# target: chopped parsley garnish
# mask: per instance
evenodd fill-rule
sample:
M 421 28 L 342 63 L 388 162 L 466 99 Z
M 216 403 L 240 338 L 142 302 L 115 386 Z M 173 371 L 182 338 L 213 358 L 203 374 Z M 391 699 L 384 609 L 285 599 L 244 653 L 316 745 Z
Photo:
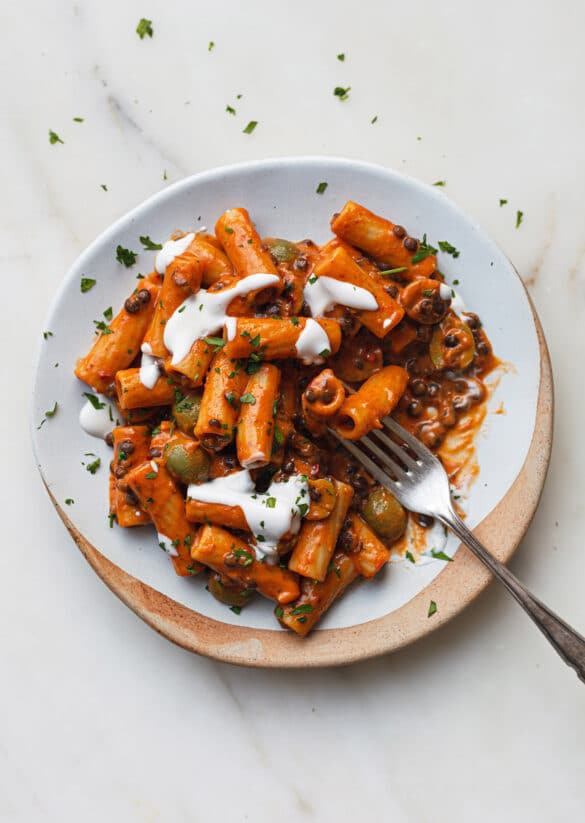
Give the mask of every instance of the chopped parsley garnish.
M 499 206 L 501 207 L 507 204 L 509 200 L 501 198 L 499 200 Z
M 138 254 L 128 249 L 118 245 L 116 249 L 116 260 L 128 268 L 135 264 Z
M 255 405 L 256 403 L 256 398 L 249 392 L 245 392 L 240 398 L 240 403 L 243 404 Z
M 318 281 L 316 280 L 318 279 L 316 275 L 311 275 L 308 280 L 308 284 L 313 284 Z
M 68 498 L 64 500 L 65 504 L 69 506 L 70 505 L 74 504 L 74 499 L 70 498 Z
M 101 184 L 101 188 L 105 191 L 107 192 L 108 190 L 108 188 L 106 184 Z
M 235 393 L 230 391 L 225 393 L 224 396 L 226 400 L 230 405 L 235 407 L 237 403 L 237 399 Z
M 243 128 L 243 133 L 247 134 L 251 134 L 255 129 L 258 124 L 258 121 L 250 121 L 244 129 Z
M 206 343 L 214 347 L 214 351 L 218 351 L 225 346 L 226 342 L 223 338 L 217 337 L 204 337 L 203 340 Z
M 414 564 L 416 562 L 414 557 L 412 553 L 408 550 L 405 552 L 405 556 L 407 560 Z
M 116 515 L 115 514 L 111 514 L 109 515 L 108 516 L 109 524 L 109 528 L 113 530 L 113 526 Z
M 49 141 L 51 145 L 58 143 L 64 144 L 64 141 L 60 138 L 58 134 L 52 130 L 49 130 Z
M 84 122 L 84 118 L 78 117 L 74 117 L 73 120 L 73 122 L 82 123 Z
M 337 55 L 337 59 L 341 62 L 344 62 L 345 60 L 345 54 L 343 53 L 341 53 Z
M 271 496 L 272 497 L 268 497 L 264 504 L 269 508 L 275 508 L 276 504 L 276 498 Z
M 345 88 L 338 86 L 333 89 L 333 95 L 338 97 L 340 101 L 344 101 L 348 98 L 351 87 Z
M 296 503 L 297 507 L 299 511 L 301 517 L 304 517 L 307 513 L 309 509 L 309 505 L 305 503 Z
M 149 472 L 145 474 L 145 478 L 151 480 L 156 478 L 157 476 L 157 472 Z
M 152 38 L 153 34 L 152 21 L 145 18 L 141 18 L 137 26 L 136 31 L 141 40 L 146 36 Z
M 516 220 L 515 229 L 519 228 L 523 220 L 524 213 L 522 211 L 518 210 L 516 213 Z
M 50 418 L 54 417 L 57 412 L 58 408 L 58 404 L 59 403 L 55 402 L 52 410 L 47 410 L 44 415 L 48 418 Z
M 80 283 L 80 288 L 82 293 L 86 293 L 95 286 L 97 282 L 95 279 L 84 277 L 82 277 Z
M 379 273 L 383 276 L 392 276 L 407 270 L 408 267 L 404 266 L 402 267 L 398 267 L 390 269 L 381 270 Z
M 50 331 L 44 331 L 43 334 L 43 338 L 46 340 L 50 337 L 54 336 L 52 332 Z
M 99 410 L 105 408 L 106 404 L 104 402 L 100 402 L 98 397 L 93 394 L 85 392 L 83 394 L 92 405 L 94 409 Z
M 210 52 L 214 49 L 215 45 L 214 41 L 209 41 L 208 46 L 208 51 Z
M 460 281 L 458 279 L 454 279 L 453 281 L 453 285 L 459 285 Z
M 276 426 L 274 432 L 274 440 L 279 446 L 283 444 L 284 442 L 284 436 L 281 430 L 278 426 Z
M 419 247 L 416 253 L 411 260 L 413 265 L 425 259 L 429 256 L 436 254 L 438 250 L 429 243 L 427 241 L 427 237 L 426 232 L 423 236 L 423 240 L 419 242 Z
M 316 192 L 318 194 L 323 194 L 326 190 L 328 186 L 328 182 L 320 182 L 317 187 Z
M 447 241 L 438 241 L 438 244 L 441 251 L 446 253 L 450 255 L 454 258 L 458 258 L 460 254 L 459 250 Z
M 103 314 L 106 320 L 109 322 L 112 320 L 113 316 L 113 310 L 111 306 L 104 310 Z
M 231 611 L 237 615 L 238 615 L 241 613 L 242 607 L 240 606 L 234 605 L 229 606 L 230 610 Z
M 162 250 L 162 244 L 157 243 L 153 242 L 149 236 L 140 236 L 139 239 L 143 246 L 147 250 Z
M 296 607 L 291 610 L 290 614 L 293 615 L 309 614 L 313 612 L 313 607 L 310 603 L 306 603 Z
M 229 234 L 233 234 L 234 232 L 234 231 L 231 227 L 227 226 L 225 228 L 225 232 Z
M 245 550 L 241 549 L 235 549 L 232 553 L 237 559 L 242 558 L 244 562 L 240 565 L 246 566 L 250 566 L 254 560 L 254 556 L 249 552 Z
M 295 326 L 299 326 L 299 322 L 298 318 L 293 316 L 293 317 L 290 318 L 291 323 Z
M 86 465 L 86 470 L 92 474 L 93 475 L 95 474 L 101 465 L 101 460 L 102 459 L 98 458 L 94 461 Z
M 376 123 L 378 119 L 378 115 L 376 115 L 370 120 L 371 124 L 375 124 Z
M 199 567 L 195 564 L 189 564 L 191 565 L 187 566 L 187 570 L 190 575 L 194 575 L 198 573 L 199 569 Z
M 225 111 L 230 114 L 232 115 L 236 115 L 236 109 L 229 105 L 226 105 L 226 107 Z
M 443 187 L 446 185 L 446 181 L 444 180 L 440 180 L 436 181 L 431 185 L 439 187 Z
M 282 619 L 284 612 L 281 606 L 277 606 L 274 611 L 275 615 L 280 619 Z
M 326 348 L 319 352 L 319 356 L 325 358 L 329 357 L 331 355 L 331 351 L 327 348 Z
M 452 557 L 448 556 L 443 550 L 439 551 L 433 548 L 430 553 L 433 558 L 449 562 L 452 561 Z
M 431 600 L 430 603 L 428 611 L 428 615 L 427 615 L 429 618 L 437 612 L 437 605 L 435 601 Z

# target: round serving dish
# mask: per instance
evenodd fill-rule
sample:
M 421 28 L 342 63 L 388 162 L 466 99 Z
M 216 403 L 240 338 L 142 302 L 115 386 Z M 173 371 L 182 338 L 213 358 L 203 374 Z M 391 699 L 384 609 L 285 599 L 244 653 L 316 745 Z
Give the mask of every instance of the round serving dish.
M 141 252 L 135 267 L 126 270 L 114 260 L 117 244 L 137 249 L 140 234 L 164 240 L 174 229 L 210 226 L 227 207 L 246 206 L 262 234 L 324 241 L 329 235 L 329 217 L 350 198 L 405 225 L 412 235 L 448 240 L 462 252 L 457 259 L 440 260 L 448 281 L 459 280 L 458 290 L 469 308 L 481 315 L 498 357 L 510 364 L 494 392 L 478 442 L 479 477 L 470 492 L 468 522 L 501 561 L 508 561 L 524 534 L 537 507 L 550 456 L 553 408 L 553 388 L 549 357 L 540 324 L 518 273 L 494 243 L 439 190 L 382 167 L 346 159 L 319 157 L 292 157 L 223 167 L 184 179 L 147 200 L 108 228 L 73 264 L 52 305 L 45 329 L 54 332 L 40 347 L 32 403 L 32 429 L 34 449 L 43 480 L 57 510 L 84 556 L 112 591 L 154 629 L 189 650 L 232 663 L 255 666 L 302 667 L 348 663 L 395 650 L 438 628 L 472 601 L 490 581 L 489 573 L 464 547 L 458 547 L 452 563 L 392 563 L 374 582 L 352 587 L 306 640 L 276 626 L 270 604 L 260 598 L 237 616 L 211 598 L 200 581 L 176 577 L 167 556 L 158 550 L 153 530 L 109 528 L 105 471 L 110 458 L 106 445 L 86 435 L 77 424 L 84 386 L 73 375 L 74 361 L 89 346 L 93 318 L 100 318 L 105 307 L 119 305 L 133 286 L 137 271 L 149 272 L 153 253 Z M 104 467 L 93 477 L 83 466 L 88 451 L 100 456 Z M 84 295 L 79 290 L 80 277 L 94 277 L 98 284 Z M 39 422 L 56 401 L 59 413 L 38 429 Z M 428 618 L 429 600 L 437 602 L 437 613 Z M 324 194 L 315 193 L 319 182 L 329 183 Z

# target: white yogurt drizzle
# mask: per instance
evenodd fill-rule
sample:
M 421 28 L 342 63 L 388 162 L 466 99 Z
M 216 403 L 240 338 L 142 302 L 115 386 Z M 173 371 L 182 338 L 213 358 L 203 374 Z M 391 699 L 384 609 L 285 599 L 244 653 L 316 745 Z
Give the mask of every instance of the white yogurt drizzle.
M 307 317 L 305 326 L 301 332 L 296 342 L 296 353 L 298 358 L 306 365 L 317 364 L 323 363 L 325 358 L 331 353 L 331 343 L 326 332 L 320 324 L 315 320 Z
M 321 317 L 333 308 L 337 303 L 357 310 L 368 310 L 372 311 L 378 309 L 378 304 L 373 294 L 364 288 L 326 276 L 317 277 L 310 277 L 303 290 L 303 296 L 311 311 L 312 317 Z
M 166 552 L 171 556 L 176 557 L 178 556 L 178 552 L 176 548 L 173 544 L 173 541 L 165 535 L 161 533 L 157 533 L 157 538 L 159 546 Z
M 264 556 L 268 562 L 276 562 L 278 558 L 277 544 L 284 535 L 298 533 L 301 522 L 301 510 L 309 505 L 309 497 L 307 479 L 301 475 L 292 475 L 286 482 L 273 482 L 264 493 L 257 492 L 249 471 L 245 470 L 198 485 L 192 484 L 188 486 L 187 497 L 203 503 L 221 504 L 241 507 L 251 532 L 257 541 L 256 554 L 261 560 Z
M 248 276 L 236 282 L 231 288 L 213 292 L 203 289 L 187 298 L 170 317 L 164 329 L 164 344 L 173 355 L 171 363 L 175 366 L 187 355 L 195 341 L 218 332 L 226 322 L 226 312 L 229 305 L 234 298 L 272 285 L 280 281 L 277 275 L 257 273 Z
M 89 435 L 102 439 L 120 422 L 116 419 L 117 410 L 107 397 L 101 395 L 97 395 L 97 399 L 100 404 L 104 404 L 102 408 L 95 408 L 88 399 L 80 411 L 79 418 L 79 422 L 82 429 Z
M 142 345 L 142 355 L 139 373 L 139 379 L 142 385 L 151 391 L 158 381 L 161 371 L 157 359 L 152 356 L 150 346 L 147 342 Z
M 182 254 L 190 245 L 195 237 L 195 233 L 190 233 L 176 240 L 170 240 L 165 242 L 162 248 L 157 254 L 155 260 L 155 268 L 158 274 L 165 274 L 167 267 L 172 263 L 174 259 Z

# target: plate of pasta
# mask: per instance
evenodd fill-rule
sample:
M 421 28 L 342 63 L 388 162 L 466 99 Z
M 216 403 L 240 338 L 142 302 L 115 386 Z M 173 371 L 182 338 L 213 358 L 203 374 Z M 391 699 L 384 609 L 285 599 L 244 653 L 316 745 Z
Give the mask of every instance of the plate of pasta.
M 449 475 L 453 499 L 461 514 L 502 561 L 512 556 L 536 509 L 550 454 L 553 397 L 549 360 L 540 324 L 517 272 L 493 242 L 440 191 L 391 170 L 351 160 L 302 156 L 236 165 L 194 175 L 158 193 L 108 229 L 75 261 L 54 301 L 40 344 L 32 406 L 33 445 L 42 477 L 59 515 L 93 568 L 126 604 L 158 631 L 191 651 L 242 665 L 293 667 L 347 663 L 397 649 L 438 627 L 464 608 L 489 582 L 488 573 L 437 522 L 404 509 L 343 447 L 344 440 L 359 440 L 390 414 L 440 457 Z

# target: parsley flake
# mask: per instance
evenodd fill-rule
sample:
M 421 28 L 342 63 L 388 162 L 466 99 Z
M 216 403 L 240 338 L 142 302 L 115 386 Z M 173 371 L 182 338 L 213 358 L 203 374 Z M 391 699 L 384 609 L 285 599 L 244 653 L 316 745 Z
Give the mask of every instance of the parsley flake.
M 345 60 L 345 55 L 344 53 L 340 53 L 337 55 L 337 59 L 341 62 L 344 62 Z
M 161 244 L 153 242 L 149 236 L 140 236 L 139 239 L 143 246 L 147 250 L 161 250 L 163 246 Z
M 447 562 L 451 562 L 453 558 L 448 555 L 443 551 L 439 551 L 433 548 L 430 553 L 431 553 L 432 558 L 442 560 Z
M 516 213 L 516 222 L 515 227 L 517 230 L 520 226 L 523 220 L 524 213 L 522 211 L 518 210 Z
M 348 98 L 351 87 L 344 88 L 339 86 L 336 86 L 333 91 L 334 96 L 337 96 L 340 101 L 344 101 Z
M 94 461 L 86 465 L 86 470 L 92 474 L 92 475 L 96 475 L 95 474 L 101 465 L 101 460 L 102 459 L 98 458 Z
M 507 204 L 509 200 L 501 198 L 499 200 L 499 206 L 501 207 Z
M 446 186 L 446 181 L 444 180 L 437 180 L 439 181 L 435 181 L 432 185 L 438 187 L 442 187 Z
M 423 236 L 423 240 L 419 244 L 418 250 L 411 260 L 413 265 L 423 260 L 432 255 L 437 254 L 437 249 L 427 242 L 427 237 L 426 232 Z
M 429 606 L 428 613 L 427 617 L 428 615 L 429 618 L 437 612 L 437 605 L 435 601 L 431 600 Z
M 135 264 L 138 254 L 128 249 L 118 245 L 116 249 L 116 260 L 127 268 L 128 268 Z
M 251 120 L 243 130 L 243 133 L 247 134 L 251 134 L 255 129 L 258 124 L 258 121 Z
M 204 337 L 203 340 L 206 343 L 214 347 L 214 351 L 217 352 L 225 346 L 226 342 L 223 338 L 217 337 Z
M 82 277 L 80 283 L 80 289 L 82 293 L 86 293 L 95 286 L 97 282 L 95 279 L 84 277 Z
M 152 38 L 153 34 L 152 21 L 145 18 L 141 18 L 137 26 L 136 31 L 141 40 L 146 36 Z
M 255 405 L 256 403 L 256 398 L 249 392 L 245 392 L 240 398 L 240 403 L 243 404 Z
M 236 115 L 236 109 L 229 105 L 226 105 L 226 107 L 225 111 L 230 114 L 232 115 Z
M 64 144 L 64 141 L 60 138 L 58 134 L 52 130 L 49 130 L 49 141 L 51 145 L 58 143 Z
M 328 182 L 320 182 L 317 187 L 316 192 L 318 194 L 323 194 L 326 190 L 328 186 Z
M 439 241 L 438 244 L 441 251 L 450 255 L 454 258 L 458 258 L 460 254 L 459 250 L 447 241 Z
M 99 410 L 105 408 L 106 404 L 104 402 L 100 402 L 99 398 L 95 395 L 90 393 L 85 392 L 83 395 L 91 404 L 95 410 Z

